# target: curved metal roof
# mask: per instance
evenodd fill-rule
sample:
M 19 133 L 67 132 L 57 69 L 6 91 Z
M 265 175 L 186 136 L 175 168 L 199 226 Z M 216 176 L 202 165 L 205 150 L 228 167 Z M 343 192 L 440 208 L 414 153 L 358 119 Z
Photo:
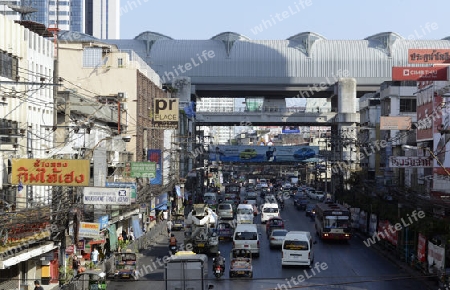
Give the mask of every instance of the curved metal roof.
M 133 40 L 109 41 L 124 49 L 132 49 L 156 71 L 166 83 L 177 74 L 190 77 L 193 84 L 264 84 L 293 85 L 318 83 L 326 81 L 335 76 L 354 77 L 359 84 L 378 85 L 384 81 L 391 79 L 392 66 L 408 66 L 408 49 L 416 48 L 441 49 L 450 49 L 450 39 L 436 40 L 408 40 L 393 32 L 380 33 L 361 40 L 328 40 L 318 34 L 311 32 L 300 33 L 286 40 L 251 40 L 239 34 L 227 32 L 220 34 L 208 40 L 189 40 L 157 39 L 150 48 L 141 40 Z M 225 46 L 224 42 L 233 43 Z
M 93 36 L 86 34 L 78 32 L 72 31 L 62 30 L 58 32 L 58 40 L 62 40 L 68 42 L 73 42 L 94 41 L 98 41 L 99 39 Z

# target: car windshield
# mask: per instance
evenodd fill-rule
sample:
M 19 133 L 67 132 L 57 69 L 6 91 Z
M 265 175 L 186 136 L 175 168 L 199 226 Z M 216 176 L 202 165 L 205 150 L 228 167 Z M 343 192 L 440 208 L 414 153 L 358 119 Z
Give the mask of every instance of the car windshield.
M 218 210 L 231 210 L 231 205 L 229 204 L 220 204 L 218 208 L 220 209 Z
M 278 213 L 278 208 L 264 208 L 263 211 L 265 213 Z
M 240 214 L 253 214 L 253 210 L 248 208 L 241 208 L 240 210 L 239 208 L 237 213 Z

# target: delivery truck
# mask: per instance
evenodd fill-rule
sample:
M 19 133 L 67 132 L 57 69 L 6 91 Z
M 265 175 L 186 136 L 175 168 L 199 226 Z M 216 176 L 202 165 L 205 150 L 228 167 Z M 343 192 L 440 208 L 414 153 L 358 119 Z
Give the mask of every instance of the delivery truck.
M 208 284 L 208 271 L 211 270 L 208 266 L 208 257 L 204 254 L 196 254 L 191 251 L 180 251 L 165 261 L 164 280 L 166 290 L 201 290 L 212 289 L 215 287 L 211 284 Z

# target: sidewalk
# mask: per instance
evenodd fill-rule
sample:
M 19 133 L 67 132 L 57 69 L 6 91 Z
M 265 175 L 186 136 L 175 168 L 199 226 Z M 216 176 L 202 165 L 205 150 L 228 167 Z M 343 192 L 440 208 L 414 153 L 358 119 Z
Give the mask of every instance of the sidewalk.
M 437 281 L 432 281 L 429 277 L 424 275 L 420 270 L 415 269 L 405 262 L 401 261 L 402 260 L 397 259 L 393 253 L 389 251 L 382 246 L 376 243 L 370 247 L 370 249 L 377 252 L 384 257 L 401 269 L 406 273 L 415 279 L 419 280 L 425 284 L 428 290 L 435 290 L 440 289 Z M 359 232 L 354 232 L 354 236 L 359 238 L 362 241 L 366 240 L 368 237 L 363 234 Z

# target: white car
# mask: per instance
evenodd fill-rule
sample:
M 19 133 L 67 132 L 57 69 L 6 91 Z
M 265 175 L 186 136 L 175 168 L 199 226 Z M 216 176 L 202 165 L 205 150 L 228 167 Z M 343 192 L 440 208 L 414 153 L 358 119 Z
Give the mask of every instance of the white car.
M 314 199 L 319 200 L 317 201 L 321 201 L 324 200 L 325 196 L 325 193 L 321 191 L 316 191 L 314 194 Z

